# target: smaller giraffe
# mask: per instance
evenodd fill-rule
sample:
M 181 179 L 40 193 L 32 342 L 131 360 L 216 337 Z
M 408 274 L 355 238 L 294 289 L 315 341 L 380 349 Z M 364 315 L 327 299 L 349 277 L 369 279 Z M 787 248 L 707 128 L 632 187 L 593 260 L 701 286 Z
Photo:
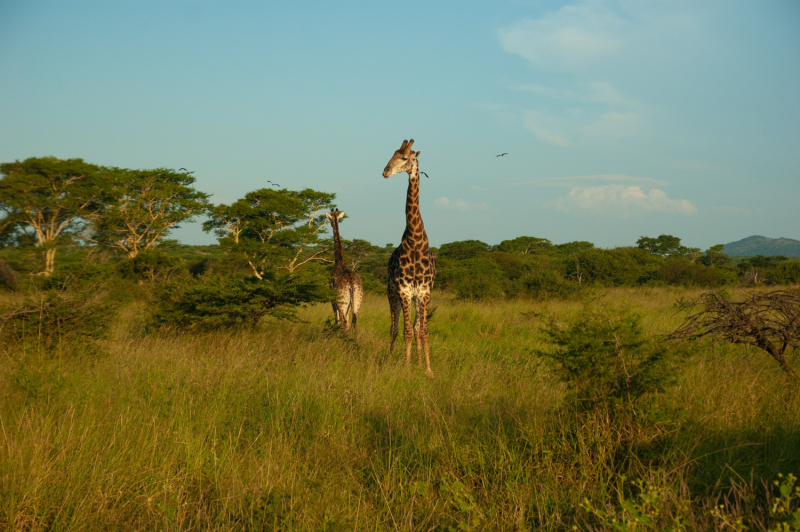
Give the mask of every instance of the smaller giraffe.
M 352 310 L 352 324 L 355 337 L 357 330 L 357 317 L 363 297 L 363 288 L 360 276 L 351 270 L 344 258 L 340 237 L 338 223 L 346 214 L 335 209 L 325 214 L 332 224 L 334 239 L 334 268 L 331 276 L 330 287 L 336 290 L 336 298 L 332 303 L 334 315 L 337 324 L 341 324 L 346 332 L 349 328 L 349 315 Z

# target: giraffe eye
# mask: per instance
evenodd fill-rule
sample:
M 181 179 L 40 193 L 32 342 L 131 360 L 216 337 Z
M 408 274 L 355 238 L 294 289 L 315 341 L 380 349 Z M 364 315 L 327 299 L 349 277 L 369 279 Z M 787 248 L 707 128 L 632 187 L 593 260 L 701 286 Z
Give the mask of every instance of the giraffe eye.
M 401 159 L 404 161 L 406 161 L 408 159 L 404 157 L 404 158 Z

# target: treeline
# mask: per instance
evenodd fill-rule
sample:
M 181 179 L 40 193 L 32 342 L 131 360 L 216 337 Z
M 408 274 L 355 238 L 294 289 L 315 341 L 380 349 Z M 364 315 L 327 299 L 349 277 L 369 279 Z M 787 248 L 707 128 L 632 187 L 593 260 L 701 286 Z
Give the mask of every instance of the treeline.
M 307 189 L 296 191 L 269 186 L 252 192 L 231 204 L 211 204 L 208 194 L 195 189 L 191 171 L 160 168 L 139 170 L 94 165 L 79 159 L 62 160 L 50 157 L 0 164 L 0 287 L 10 290 L 82 290 L 95 285 L 116 292 L 129 285 L 131 294 L 147 286 L 155 323 L 184 328 L 255 325 L 266 315 L 289 316 L 298 305 L 330 299 L 328 284 L 332 253 L 325 212 L 336 206 L 334 194 Z M 583 241 L 555 245 L 547 239 L 523 236 L 492 246 L 476 240 L 447 243 L 434 250 L 438 258 L 437 287 L 464 299 L 531 297 L 535 298 L 568 298 L 592 287 L 669 285 L 715 287 L 735 283 L 800 284 L 800 262 L 781 257 L 755 257 L 734 265 L 719 245 L 704 251 L 684 247 L 676 236 L 641 237 L 634 246 L 603 250 Z M 393 249 L 356 239 L 343 241 L 346 259 L 362 277 L 366 289 L 383 294 L 387 280 L 387 261 Z M 186 247 L 168 239 L 175 227 L 204 215 L 203 229 L 218 236 L 219 246 Z

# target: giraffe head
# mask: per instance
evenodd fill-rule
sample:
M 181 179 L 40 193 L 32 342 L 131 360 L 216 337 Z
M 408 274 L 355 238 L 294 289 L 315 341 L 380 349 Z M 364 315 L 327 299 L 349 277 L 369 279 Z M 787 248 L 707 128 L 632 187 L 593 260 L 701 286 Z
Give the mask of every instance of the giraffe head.
M 387 178 L 396 173 L 407 172 L 412 168 L 413 163 L 417 158 L 421 152 L 419 151 L 415 152 L 411 150 L 414 140 L 412 139 L 409 141 L 404 140 L 399 150 L 396 150 L 383 171 L 383 176 Z
M 345 216 L 345 213 L 338 211 L 338 207 L 337 209 L 332 209 L 330 212 L 326 213 L 326 217 L 331 221 L 332 225 L 335 224 L 338 226 L 338 222 Z

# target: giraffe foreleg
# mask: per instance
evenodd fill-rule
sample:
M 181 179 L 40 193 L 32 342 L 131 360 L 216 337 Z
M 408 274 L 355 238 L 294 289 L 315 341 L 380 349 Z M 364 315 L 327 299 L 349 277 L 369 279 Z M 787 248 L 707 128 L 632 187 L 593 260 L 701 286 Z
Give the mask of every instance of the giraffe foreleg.
M 420 303 L 418 307 L 418 317 L 421 321 L 420 328 L 420 334 L 425 358 L 426 374 L 429 377 L 433 377 L 433 373 L 431 368 L 428 338 L 428 307 L 430 300 L 430 294 L 428 293 L 420 297 Z
M 411 348 L 414 335 L 411 320 L 411 297 L 404 294 L 400 294 L 403 312 L 404 326 L 405 353 L 406 357 L 406 364 L 410 366 L 411 356 Z
M 421 328 L 423 321 L 420 314 L 421 310 L 420 309 L 421 306 L 420 297 L 415 297 L 414 300 L 415 314 L 413 328 L 415 340 L 418 364 L 422 365 L 422 343 Z

